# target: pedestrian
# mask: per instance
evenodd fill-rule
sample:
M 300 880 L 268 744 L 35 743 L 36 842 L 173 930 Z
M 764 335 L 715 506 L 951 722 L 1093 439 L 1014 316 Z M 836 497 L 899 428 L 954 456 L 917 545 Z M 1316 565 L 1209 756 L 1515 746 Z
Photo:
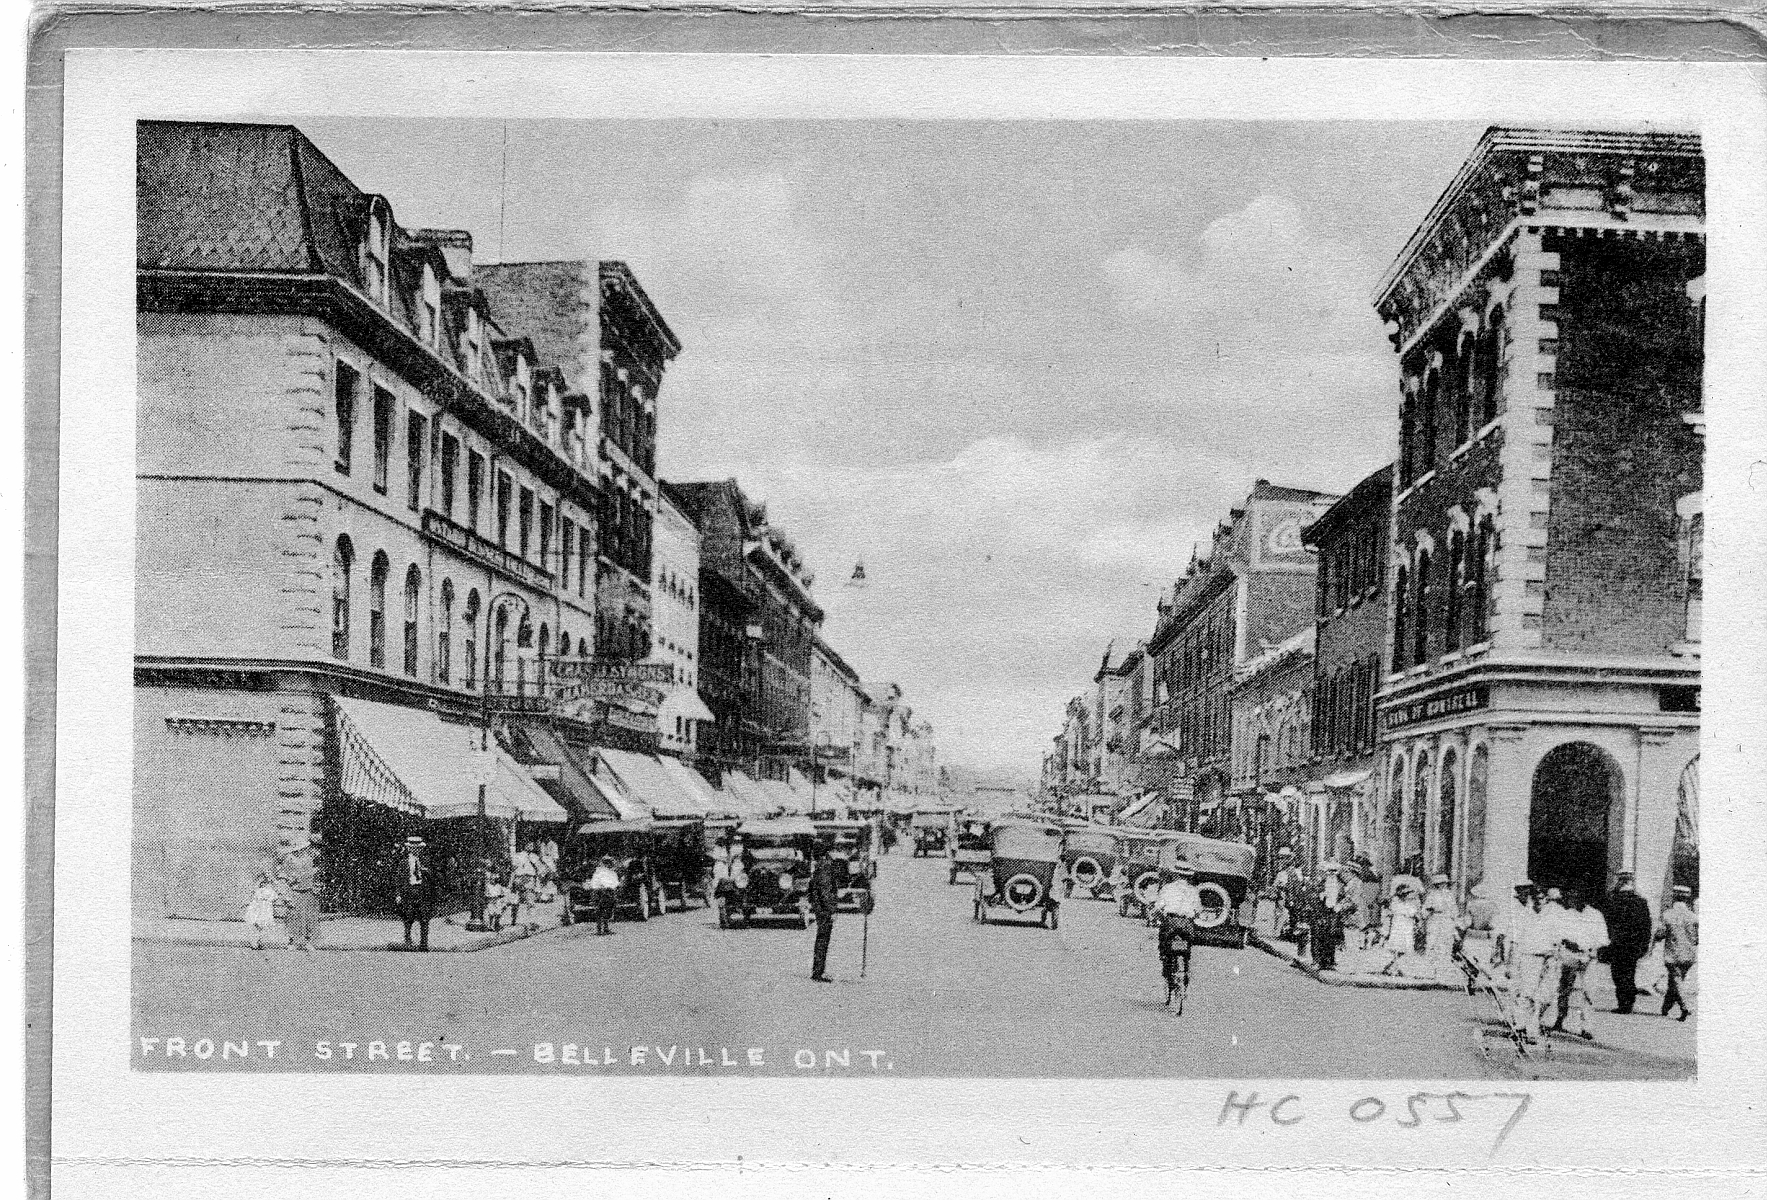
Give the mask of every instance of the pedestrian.
M 611 923 L 621 882 L 615 867 L 615 859 L 611 856 L 604 856 L 592 874 L 587 885 L 590 893 L 597 926 L 597 935 L 608 935 L 612 933 Z
M 549 833 L 540 844 L 538 850 L 541 870 L 539 900 L 543 903 L 550 903 L 557 898 L 559 845 Z
M 1312 924 L 1312 940 L 1314 960 L 1321 970 L 1336 970 L 1336 956 L 1342 934 L 1345 915 L 1354 910 L 1355 902 L 1341 875 L 1340 865 L 1334 861 L 1326 861 L 1321 868 L 1323 876 L 1314 898 Z
M 1661 927 L 1657 935 L 1664 943 L 1664 962 L 1668 981 L 1660 1015 L 1668 1016 L 1672 1007 L 1680 1007 L 1679 1020 L 1685 1022 L 1690 1013 L 1681 988 L 1696 961 L 1698 938 L 1698 918 L 1691 906 L 1692 889 L 1685 885 L 1673 885 L 1671 906 L 1663 915 Z
M 539 885 L 542 867 L 536 844 L 532 839 L 512 856 L 510 883 L 510 923 L 512 928 L 520 927 L 523 907 L 528 909 L 531 917 L 533 905 L 537 902 Z
M 1535 917 L 1534 896 L 1534 886 L 1531 881 L 1525 880 L 1513 886 L 1514 898 L 1501 919 L 1497 923 L 1491 962 L 1494 967 L 1508 967 L 1513 961 L 1523 926 Z
M 1637 998 L 1636 971 L 1638 960 L 1648 955 L 1653 939 L 1653 923 L 1648 902 L 1635 890 L 1633 872 L 1619 872 L 1615 887 L 1606 900 L 1605 915 L 1610 941 L 1607 952 L 1607 960 L 1616 998 L 1615 1013 L 1631 1014 Z
M 483 880 L 484 906 L 484 919 L 494 931 L 500 931 L 503 925 L 508 896 L 507 889 L 502 885 L 498 872 L 487 862 L 481 869 Z
M 1597 954 L 1610 944 L 1606 921 L 1598 910 L 1586 904 L 1579 890 L 1567 888 L 1565 894 L 1565 912 L 1559 950 L 1559 975 L 1556 1018 L 1552 1027 L 1554 1031 L 1566 1032 L 1567 1020 L 1575 1027 L 1569 1030 L 1586 1040 L 1593 1040 L 1593 1034 L 1588 1027 L 1588 1018 L 1593 1006 L 1587 984 L 1587 976 Z
M 279 896 L 272 874 L 262 870 L 257 877 L 255 887 L 246 911 L 246 920 L 251 932 L 253 949 L 262 951 L 264 934 L 274 927 L 275 904 Z
M 1452 947 L 1456 937 L 1457 906 L 1448 875 L 1438 872 L 1431 879 L 1422 903 L 1425 954 L 1439 975 L 1451 965 Z
M 1292 940 L 1294 936 L 1295 902 L 1298 898 L 1302 876 L 1294 864 L 1294 852 L 1289 846 L 1282 846 L 1276 850 L 1277 869 L 1271 880 L 1269 894 L 1274 903 L 1273 932 L 1278 939 Z
M 417 834 L 406 838 L 395 869 L 394 907 L 404 926 L 404 948 L 428 952 L 429 927 L 435 908 L 435 882 L 425 839 Z M 414 925 L 420 930 L 420 943 L 414 947 L 412 935 Z
M 1561 892 L 1553 886 L 1537 900 L 1533 918 L 1525 923 L 1520 930 L 1512 979 L 1512 1001 L 1519 1009 L 1523 1020 L 1525 1041 L 1536 1042 L 1542 1036 L 1541 1017 L 1546 1008 L 1555 1003 L 1558 995 L 1560 957 L 1559 949 L 1565 928 Z
M 809 882 L 809 899 L 816 927 L 811 980 L 827 983 L 832 981 L 826 973 L 826 960 L 834 926 L 838 894 L 834 870 L 830 858 L 819 844 L 812 849 L 813 865 Z
M 1392 955 L 1382 973 L 1401 973 L 1405 959 L 1415 952 L 1415 934 L 1421 910 L 1412 885 L 1402 880 L 1395 885 L 1395 893 L 1388 903 L 1384 947 Z
M 323 843 L 321 835 L 316 831 L 310 831 L 282 857 L 277 874 L 288 890 L 288 924 L 291 945 L 298 950 L 310 952 L 315 949 L 320 916 L 319 879 L 320 859 Z

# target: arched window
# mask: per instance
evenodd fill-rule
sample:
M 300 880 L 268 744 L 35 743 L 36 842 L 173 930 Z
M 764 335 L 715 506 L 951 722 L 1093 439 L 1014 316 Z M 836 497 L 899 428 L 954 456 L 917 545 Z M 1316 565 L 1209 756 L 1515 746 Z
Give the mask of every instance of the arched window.
M 1505 314 L 1502 308 L 1495 308 L 1489 317 L 1485 334 L 1481 341 L 1481 360 L 1478 373 L 1481 392 L 1479 422 L 1481 428 L 1496 419 L 1501 402 L 1503 361 L 1506 338 Z
M 1401 486 L 1408 485 L 1415 476 L 1415 460 L 1413 450 L 1415 438 L 1416 413 L 1414 394 L 1408 390 L 1404 394 L 1401 405 L 1399 445 L 1400 449 L 1399 480 Z
M 335 542 L 332 575 L 332 654 L 337 660 L 347 660 L 349 656 L 351 575 L 354 554 L 352 542 L 348 536 L 340 535 Z
M 1422 875 L 1426 824 L 1430 795 L 1430 756 L 1426 753 L 1419 756 L 1413 776 L 1413 783 L 1406 825 L 1401 869 L 1409 874 Z
M 508 636 L 509 613 L 506 605 L 499 605 L 496 609 L 494 619 L 493 648 L 493 660 L 490 683 L 491 689 L 500 694 L 504 691 L 504 687 L 509 637 Z
M 1468 779 L 1468 804 L 1465 832 L 1462 876 L 1469 890 L 1483 879 L 1484 847 L 1489 769 L 1489 751 L 1482 743 L 1473 750 Z
M 418 613 L 421 578 L 419 569 L 413 564 L 408 570 L 405 580 L 404 593 L 403 660 L 404 673 L 412 677 L 416 677 L 418 666 Z
M 1404 814 L 1405 765 L 1400 759 L 1393 764 L 1385 800 L 1382 834 L 1383 863 L 1380 864 L 1382 873 L 1390 875 L 1398 871 L 1402 855 L 1402 833 Z
M 1437 425 L 1442 386 L 1440 372 L 1434 369 L 1427 373 L 1420 399 L 1418 418 L 1418 447 L 1414 467 L 1418 476 L 1428 473 L 1435 467 L 1437 452 Z
M 1457 346 L 1453 364 L 1454 416 L 1455 423 L 1454 438 L 1456 446 L 1469 442 L 1476 431 L 1475 418 L 1478 411 L 1478 402 L 1475 396 L 1477 345 L 1475 336 L 1469 332 L 1462 336 Z
M 1486 516 L 1480 520 L 1474 549 L 1468 601 L 1470 610 L 1470 641 L 1475 644 L 1486 639 L 1489 617 L 1489 585 L 1495 549 L 1495 530 L 1493 518 Z
M 535 683 L 538 689 L 543 689 L 546 681 L 546 665 L 551 651 L 551 636 L 548 624 L 543 622 L 540 627 L 537 647 L 538 667 Z
M 1688 567 L 1686 581 L 1685 640 L 1689 642 L 1701 641 L 1703 610 L 1703 513 L 1694 513 L 1688 521 Z
M 577 650 L 577 654 L 580 659 L 585 659 L 589 657 L 589 646 L 586 639 L 580 637 L 578 641 Z
M 1447 608 L 1445 622 L 1445 650 L 1452 651 L 1459 649 L 1461 642 L 1461 632 L 1462 594 L 1466 584 L 1465 535 L 1457 529 L 1450 538 L 1448 580 Z
M 480 613 L 480 600 L 478 591 L 474 589 L 469 591 L 463 615 L 463 621 L 465 676 L 465 685 L 469 690 L 477 686 L 478 672 L 478 649 L 477 624 Z
M 1391 660 L 1393 673 L 1405 670 L 1407 659 L 1407 612 L 1409 577 L 1409 570 L 1402 565 L 1397 568 L 1393 592 L 1393 638 Z
M 1451 749 L 1444 752 L 1439 787 L 1435 871 L 1454 876 L 1454 838 L 1458 792 L 1457 779 L 1458 759 L 1456 753 Z
M 387 556 L 383 551 L 377 551 L 372 562 L 369 605 L 370 615 L 370 666 L 384 669 L 386 652 L 385 641 L 386 637 L 385 618 L 386 587 L 390 566 Z
M 1427 548 L 1419 551 L 1416 564 L 1413 588 L 1415 595 L 1412 661 L 1416 664 L 1428 663 L 1428 638 L 1431 556 Z
M 451 627 L 453 616 L 454 590 L 451 580 L 444 579 L 440 592 L 440 612 L 437 627 L 437 650 L 436 669 L 438 681 L 445 683 L 450 682 L 451 664 Z

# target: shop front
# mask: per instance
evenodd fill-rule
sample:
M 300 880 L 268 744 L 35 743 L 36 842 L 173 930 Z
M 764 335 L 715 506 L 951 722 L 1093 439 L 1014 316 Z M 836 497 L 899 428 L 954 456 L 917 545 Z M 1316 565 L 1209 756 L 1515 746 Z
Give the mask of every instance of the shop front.
M 1419 685 L 1394 685 L 1381 697 L 1381 733 L 1386 751 L 1382 860 L 1421 878 L 1445 873 L 1459 896 L 1499 900 L 1523 879 L 1599 897 L 1608 891 L 1621 870 L 1635 873 L 1640 891 L 1657 903 L 1673 881 L 1697 871 L 1698 689 L 1679 676 L 1620 665 L 1601 671 L 1542 662 L 1484 665 Z

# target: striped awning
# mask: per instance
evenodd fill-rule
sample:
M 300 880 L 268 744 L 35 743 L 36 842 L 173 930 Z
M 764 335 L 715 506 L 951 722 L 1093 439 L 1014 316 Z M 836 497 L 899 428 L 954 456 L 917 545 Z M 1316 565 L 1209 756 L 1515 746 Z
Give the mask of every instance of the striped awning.
M 333 697 L 341 754 L 341 790 L 347 795 L 432 820 L 477 814 L 481 732 L 476 728 L 445 723 L 434 712 L 345 697 Z M 532 821 L 567 821 L 569 815 L 530 777 L 529 772 L 491 739 L 492 772 L 486 788 L 486 815 Z

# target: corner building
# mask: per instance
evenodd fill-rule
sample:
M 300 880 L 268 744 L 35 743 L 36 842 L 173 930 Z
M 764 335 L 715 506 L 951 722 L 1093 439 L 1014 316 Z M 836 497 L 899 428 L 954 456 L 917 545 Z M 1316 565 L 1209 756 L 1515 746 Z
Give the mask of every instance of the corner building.
M 1388 562 L 1387 671 L 1378 700 L 1385 790 L 1381 859 L 1418 873 L 1448 872 L 1460 892 L 1500 898 L 1522 877 L 1599 895 L 1626 869 L 1654 902 L 1676 877 L 1694 882 L 1698 843 L 1676 837 L 1678 813 L 1696 811 L 1702 542 L 1704 166 L 1697 137 L 1490 129 L 1390 269 L 1375 300 L 1400 357 L 1401 425 Z

